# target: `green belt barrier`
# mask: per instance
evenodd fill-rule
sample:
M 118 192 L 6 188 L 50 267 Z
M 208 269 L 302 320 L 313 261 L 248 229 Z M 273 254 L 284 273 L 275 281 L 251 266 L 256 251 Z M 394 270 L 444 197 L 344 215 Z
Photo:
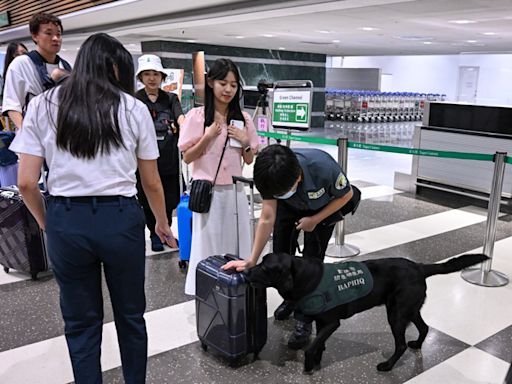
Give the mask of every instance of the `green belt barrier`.
M 314 143 L 319 144 L 337 145 L 337 139 L 330 139 L 314 137 L 293 135 L 262 131 L 257 131 L 258 135 L 260 136 L 277 139 L 297 141 Z
M 494 161 L 494 154 L 482 154 L 458 152 L 432 150 L 424 149 L 397 147 L 383 145 L 354 142 L 348 142 L 348 147 L 351 148 L 378 151 L 415 155 L 437 157 L 472 160 L 485 161 Z M 306 142 L 320 144 L 337 145 L 337 139 L 330 139 L 306 136 L 302 136 L 272 132 L 261 131 L 257 131 L 259 136 L 277 139 L 286 140 Z M 506 157 L 505 161 L 512 164 L 512 157 Z
M 347 147 L 352 148 L 370 150 L 415 155 L 449 158 L 463 159 L 485 161 L 493 161 L 494 157 L 494 154 L 480 154 L 459 152 L 443 151 L 412 148 L 387 146 L 383 145 L 369 144 L 354 142 L 349 142 Z

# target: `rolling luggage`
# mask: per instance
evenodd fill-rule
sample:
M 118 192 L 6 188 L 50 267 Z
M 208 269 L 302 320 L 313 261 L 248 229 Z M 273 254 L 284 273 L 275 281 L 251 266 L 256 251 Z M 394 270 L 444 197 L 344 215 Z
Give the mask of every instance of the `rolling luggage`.
M 266 290 L 261 288 L 254 288 L 249 285 L 243 273 L 238 273 L 231 270 L 225 271 L 220 268 L 229 261 L 237 258 L 232 255 L 216 255 L 200 262 L 197 267 L 196 284 L 196 309 L 197 331 L 202 347 L 205 351 L 210 347 L 234 364 L 249 353 L 253 353 L 256 358 L 266 342 L 267 334 L 267 319 Z
M 30 274 L 33 280 L 36 280 L 39 272 L 47 271 L 49 267 L 44 233 L 40 229 L 36 221 L 25 205 L 19 193 L 16 189 L 4 188 L 0 188 L 0 264 L 3 266 L 6 273 L 13 269 Z
M 180 201 L 176 209 L 177 215 L 178 234 L 179 244 L 179 253 L 180 259 L 178 263 L 179 268 L 183 269 L 187 268 L 190 257 L 191 247 L 192 225 L 192 212 L 188 207 L 189 195 L 184 190 L 181 157 L 181 153 L 179 156 L 179 166 L 180 188 Z
M 267 318 L 266 289 L 251 287 L 244 275 L 233 270 L 224 271 L 220 268 L 229 261 L 237 259 L 233 254 L 211 256 L 199 263 L 196 272 L 196 310 L 197 332 L 203 350 L 210 348 L 229 360 L 230 364 L 235 364 L 242 358 L 252 352 L 255 359 L 267 341 Z M 234 178 L 235 189 L 237 181 L 248 182 L 251 188 L 251 203 L 253 190 L 252 180 L 240 178 Z

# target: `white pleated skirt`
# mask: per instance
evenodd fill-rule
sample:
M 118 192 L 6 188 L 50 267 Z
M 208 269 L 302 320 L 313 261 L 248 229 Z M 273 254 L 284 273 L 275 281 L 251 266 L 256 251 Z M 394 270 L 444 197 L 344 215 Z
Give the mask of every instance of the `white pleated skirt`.
M 193 212 L 192 223 L 192 237 L 191 252 L 185 286 L 185 293 L 189 295 L 195 295 L 196 281 L 196 269 L 199 262 L 213 255 L 219 255 L 228 253 L 236 255 L 243 259 L 248 259 L 251 253 L 252 235 L 250 230 L 249 207 L 247 198 L 243 186 L 239 183 L 236 194 L 238 205 L 238 226 L 235 213 L 235 193 L 232 185 L 214 186 L 210 211 L 204 214 Z

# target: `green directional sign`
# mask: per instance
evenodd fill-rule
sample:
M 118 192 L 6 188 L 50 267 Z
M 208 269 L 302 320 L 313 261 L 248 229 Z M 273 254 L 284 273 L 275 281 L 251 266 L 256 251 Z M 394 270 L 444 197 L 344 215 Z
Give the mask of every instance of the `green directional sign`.
M 274 94 L 272 112 L 272 125 L 275 127 L 283 127 L 307 129 L 309 127 L 310 115 L 310 101 L 311 95 L 310 91 L 275 91 Z

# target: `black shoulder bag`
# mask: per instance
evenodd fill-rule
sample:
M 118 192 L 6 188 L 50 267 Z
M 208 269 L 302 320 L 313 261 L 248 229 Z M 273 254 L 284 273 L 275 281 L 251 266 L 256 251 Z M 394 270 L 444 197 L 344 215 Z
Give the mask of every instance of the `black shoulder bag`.
M 202 179 L 194 180 L 193 179 L 190 187 L 189 208 L 191 211 L 199 213 L 206 213 L 209 211 L 211 203 L 213 191 L 213 187 L 215 184 L 217 176 L 219 171 L 226 147 L 229 136 L 227 136 L 219 162 L 213 183 L 211 181 Z

